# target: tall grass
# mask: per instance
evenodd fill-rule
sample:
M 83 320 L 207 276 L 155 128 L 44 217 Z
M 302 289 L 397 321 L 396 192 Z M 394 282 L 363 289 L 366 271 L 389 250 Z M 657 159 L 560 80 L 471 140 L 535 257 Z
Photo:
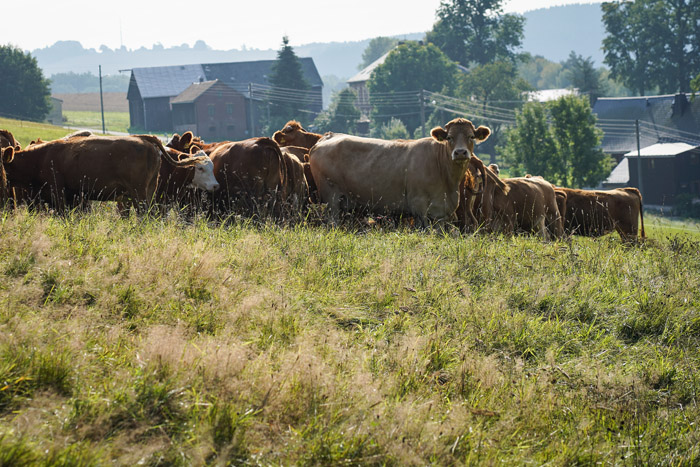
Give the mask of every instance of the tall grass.
M 534 238 L 423 232 L 397 227 L 336 228 L 304 222 L 286 225 L 233 218 L 215 223 L 199 218 L 184 221 L 176 214 L 122 218 L 108 208 L 58 217 L 20 209 L 0 217 L 0 426 L 0 459 L 15 465 L 32 465 L 48 451 L 57 463 L 182 465 L 201 464 L 559 464 L 694 464 L 700 456 L 697 405 L 700 327 L 700 242 L 697 236 L 656 233 L 642 245 L 625 245 L 615 236 L 546 243 Z

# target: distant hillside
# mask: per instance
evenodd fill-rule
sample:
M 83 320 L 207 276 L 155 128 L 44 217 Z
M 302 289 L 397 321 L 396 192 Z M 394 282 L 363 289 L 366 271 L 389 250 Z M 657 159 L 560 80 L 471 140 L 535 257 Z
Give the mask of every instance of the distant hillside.
M 540 55 L 552 61 L 558 62 L 566 60 L 572 50 L 584 57 L 591 57 L 594 61 L 596 67 L 603 66 L 604 55 L 602 49 L 602 41 L 605 35 L 605 29 L 603 24 L 601 6 L 597 4 L 578 4 L 546 8 L 527 12 L 523 15 L 526 19 L 524 34 L 523 49 L 533 55 Z
M 277 50 L 246 49 L 242 50 L 212 50 L 202 40 L 191 46 L 187 45 L 165 48 L 161 45 L 133 50 L 122 48 L 113 50 L 104 46 L 99 49 L 84 49 L 80 43 L 75 41 L 60 41 L 51 46 L 31 51 L 47 77 L 60 73 L 98 73 L 98 66 L 102 66 L 102 75 L 118 75 L 122 69 L 124 75 L 128 75 L 128 70 L 135 67 L 159 66 L 185 64 L 248 61 L 276 58 Z M 600 4 L 581 4 L 554 7 L 530 11 L 524 14 L 525 22 L 523 50 L 557 62 L 565 60 L 572 50 L 585 57 L 592 57 L 597 67 L 603 65 L 601 46 L 604 33 Z M 357 73 L 362 54 L 372 38 L 360 41 L 305 44 L 294 48 L 299 57 L 312 57 L 321 76 L 333 76 L 343 81 Z M 424 36 L 423 31 L 397 36 L 402 39 L 417 40 Z M 65 87 L 53 92 L 69 92 Z

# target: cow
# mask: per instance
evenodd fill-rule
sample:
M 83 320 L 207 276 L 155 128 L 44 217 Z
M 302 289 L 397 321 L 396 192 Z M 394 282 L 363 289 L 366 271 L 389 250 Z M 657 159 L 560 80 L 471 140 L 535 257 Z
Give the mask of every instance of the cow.
M 552 185 L 541 177 L 517 177 L 502 180 L 508 187 L 507 192 L 496 190 L 493 195 L 490 220 L 492 230 L 505 233 L 526 232 L 538 233 L 547 241 L 552 236 L 560 239 L 564 234 L 562 219 L 557 204 L 556 194 Z
M 565 221 L 565 229 L 567 233 L 586 236 L 601 236 L 616 230 L 623 241 L 636 241 L 639 233 L 641 233 L 641 239 L 645 238 L 643 215 L 643 206 L 641 194 L 637 188 L 629 187 L 610 190 L 587 190 L 564 188 L 558 188 L 567 194 Z M 641 221 L 641 232 L 638 230 Z
M 13 147 L 15 152 L 21 150 L 21 145 L 8 130 L 0 129 L 0 148 L 9 147 Z
M 60 139 L 28 147 L 24 150 L 15 152 L 13 160 L 5 165 L 8 182 L 8 193 L 15 197 L 30 202 L 36 199 L 46 202 L 60 212 L 82 200 L 119 201 L 129 201 L 137 206 L 151 202 L 156 189 L 159 169 L 162 160 L 179 167 L 187 167 L 198 162 L 200 158 L 189 158 L 183 161 L 174 160 L 157 137 L 150 135 L 135 135 L 116 137 L 97 136 L 82 138 Z
M 7 178 L 4 166 L 12 161 L 14 157 L 14 146 L 8 146 L 4 147 L 0 146 L 0 206 L 4 206 L 4 205 L 8 198 L 7 187 Z
M 340 211 L 341 205 L 346 209 L 368 207 L 374 211 L 406 214 L 415 217 L 425 229 L 435 220 L 441 224 L 454 219 L 459 200 L 459 184 L 473 155 L 474 145 L 487 139 L 492 131 L 484 126 L 475 127 L 468 119 L 460 118 L 451 121 L 443 127 L 432 128 L 430 137 L 414 140 L 395 140 L 391 141 L 340 134 L 327 133 L 311 148 L 309 156 L 310 169 L 318 189 L 320 201 L 327 204 L 334 219 Z
M 282 130 L 276 131 L 273 135 L 273 139 L 281 146 L 296 146 L 311 149 L 322 136 L 322 135 L 305 131 L 298 121 L 289 121 Z
M 214 165 L 210 158 L 204 151 L 193 146 L 190 154 L 166 147 L 166 150 L 172 158 L 181 161 L 190 160 L 186 166 L 176 166 L 169 163 L 161 164 L 159 174 L 156 192 L 156 201 L 165 204 L 179 204 L 183 203 L 192 205 L 196 199 L 192 189 L 199 189 L 210 192 L 217 191 L 221 187 L 214 175 Z
M 257 137 L 241 141 L 224 143 L 219 145 L 211 152 L 210 156 L 214 166 L 214 173 L 221 187 L 216 197 L 217 208 L 222 209 L 238 206 L 249 212 L 260 212 L 260 208 L 272 208 L 272 213 L 279 213 L 279 202 L 287 194 L 287 173 L 286 160 L 278 144 L 272 139 L 265 137 Z
M 481 222 L 477 219 L 478 211 L 477 207 L 481 205 L 481 201 L 485 195 L 488 199 L 492 199 L 495 190 L 506 191 L 507 193 L 508 188 L 498 176 L 498 168 L 495 164 L 485 167 L 482 161 L 475 157 L 470 160 L 470 163 L 464 177 L 460 183 L 459 192 L 460 197 L 458 209 L 456 210 L 457 220 L 457 225 L 463 231 L 468 231 L 477 228 Z
M 304 161 L 295 154 L 299 152 L 291 150 L 290 147 L 280 147 L 283 156 L 286 169 L 286 186 L 283 194 L 286 200 L 295 210 L 304 207 L 309 201 L 309 184 L 305 172 Z

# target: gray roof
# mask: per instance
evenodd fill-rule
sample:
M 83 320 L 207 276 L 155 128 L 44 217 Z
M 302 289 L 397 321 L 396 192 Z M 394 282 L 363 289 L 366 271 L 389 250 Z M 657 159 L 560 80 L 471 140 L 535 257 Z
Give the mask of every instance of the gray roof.
M 357 74 L 346 81 L 349 84 L 359 82 L 364 82 L 368 81 L 372 73 L 379 65 L 383 64 L 387 57 L 393 50 L 394 49 L 390 50 L 363 69 Z
M 629 182 L 630 178 L 629 173 L 629 159 L 625 157 L 618 164 L 612 171 L 608 177 L 603 183 L 603 185 L 625 185 Z
M 218 80 L 211 81 L 206 81 L 193 83 L 177 96 L 171 99 L 171 104 L 179 104 L 192 103 L 199 97 L 203 94 L 218 82 Z
M 672 157 L 696 149 L 700 146 L 696 145 L 692 145 L 685 143 L 680 142 L 676 143 L 659 143 L 642 148 L 639 152 L 639 156 L 644 157 Z M 632 157 L 638 157 L 638 153 L 636 149 L 625 154 L 625 158 Z
M 132 75 L 138 84 L 139 91 L 143 99 L 150 98 L 175 96 L 179 94 L 191 84 L 197 82 L 201 79 L 206 79 L 202 65 L 182 65 L 180 66 L 169 66 L 159 67 L 137 68 L 132 69 Z
M 249 83 L 269 85 L 268 77 L 272 71 L 272 66 L 276 60 L 260 60 L 257 61 L 167 66 L 136 68 L 132 69 L 132 84 L 134 80 L 142 98 L 171 97 L 178 95 L 192 84 L 202 80 L 209 81 L 218 80 L 239 91 L 247 90 Z M 322 87 L 323 83 L 312 58 L 300 58 L 303 73 L 306 79 L 312 87 Z
M 605 153 L 626 153 L 637 149 L 635 125 L 635 120 L 640 120 L 640 147 L 645 147 L 661 142 L 672 142 L 683 141 L 691 144 L 700 143 L 700 99 L 696 99 L 692 102 L 683 94 L 671 95 L 619 98 L 599 98 L 593 106 L 593 111 L 599 120 L 597 126 L 605 132 L 601 147 Z

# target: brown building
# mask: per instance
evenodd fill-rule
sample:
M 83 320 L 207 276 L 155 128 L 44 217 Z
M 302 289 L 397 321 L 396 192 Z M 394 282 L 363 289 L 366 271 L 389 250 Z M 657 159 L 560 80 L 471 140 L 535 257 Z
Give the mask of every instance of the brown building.
M 181 93 L 170 101 L 172 110 L 173 130 L 182 134 L 188 130 L 208 141 L 241 140 L 246 138 L 247 123 L 246 102 L 245 96 L 218 80 L 193 83 Z

